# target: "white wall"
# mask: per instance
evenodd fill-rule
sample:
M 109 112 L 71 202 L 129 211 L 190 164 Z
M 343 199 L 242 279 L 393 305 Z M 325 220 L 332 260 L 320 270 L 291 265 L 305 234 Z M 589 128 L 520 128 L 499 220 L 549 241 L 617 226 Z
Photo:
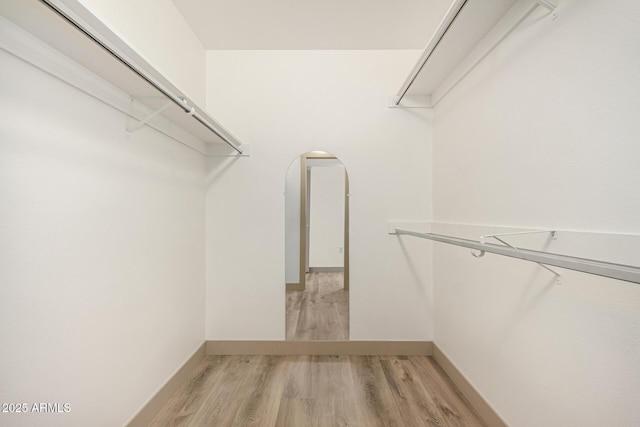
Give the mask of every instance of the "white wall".
M 345 170 L 343 166 L 336 166 L 332 167 L 310 167 L 310 212 L 309 267 L 344 267 L 344 253 L 339 249 L 344 248 L 345 178 Z
M 124 39 L 143 57 L 195 102 L 200 106 L 205 106 L 205 50 L 201 43 L 171 0 L 61 0 L 69 4 L 80 2 Z
M 207 339 L 263 339 L 283 340 L 285 336 L 284 182 L 287 169 L 294 158 L 305 152 L 321 149 L 334 154 L 345 164 L 350 180 L 350 229 L 351 245 L 350 322 L 352 339 L 415 340 L 432 338 L 430 271 L 430 254 L 423 242 L 407 241 L 404 246 L 395 237 L 386 235 L 388 219 L 422 219 L 431 217 L 430 196 L 431 171 L 423 166 L 431 162 L 431 111 L 387 109 L 388 97 L 395 93 L 420 53 L 415 51 L 210 51 L 207 55 L 207 109 L 236 132 L 240 139 L 253 146 L 250 158 L 211 158 L 208 165 L 207 189 Z
M 200 155 L 145 127 L 129 139 L 124 135 L 128 119 L 107 106 L 6 53 L 0 51 L 0 201 L 0 341 L 0 402 L 70 403 L 70 414 L 0 414 L 0 424 L 16 426 L 123 425 L 204 341 L 204 164 Z
M 300 191 L 300 174 L 301 170 L 300 159 L 299 157 L 292 162 L 287 171 L 285 186 L 285 256 L 286 270 L 285 275 L 286 283 L 300 283 L 300 278 L 300 200 L 301 196 Z
M 438 105 L 435 112 L 434 181 L 434 232 L 478 239 L 479 235 L 505 230 L 500 226 L 576 230 L 546 244 L 540 237 L 511 239 L 512 243 L 534 248 L 611 261 L 640 265 L 640 152 L 638 122 L 640 107 L 640 4 L 634 0 L 600 1 L 562 0 L 557 20 L 545 18 L 525 23 Z M 434 275 L 436 342 L 511 426 L 566 426 L 636 425 L 640 424 L 640 287 L 636 285 L 565 271 L 562 286 L 554 285 L 548 272 L 528 263 L 489 255 L 477 260 L 464 249 L 435 244 Z

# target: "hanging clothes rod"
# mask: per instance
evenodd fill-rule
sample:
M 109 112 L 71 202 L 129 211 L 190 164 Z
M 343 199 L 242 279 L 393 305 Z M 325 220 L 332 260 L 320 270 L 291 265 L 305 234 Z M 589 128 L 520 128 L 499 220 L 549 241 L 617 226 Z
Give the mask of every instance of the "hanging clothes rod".
M 141 78 L 165 96 L 189 115 L 208 129 L 237 152 L 243 155 L 243 150 L 238 146 L 227 133 L 211 122 L 204 113 L 197 111 L 195 107 L 188 104 L 188 102 L 185 98 L 175 94 L 143 70 L 139 68 L 128 60 L 122 55 L 102 41 L 99 36 L 95 35 L 80 22 L 65 12 L 51 0 L 39 0 L 45 5 L 62 18 L 73 26 Z
M 640 284 L 640 268 L 631 266 L 569 256 L 525 249 L 511 247 L 481 242 L 449 236 L 430 233 L 424 233 L 396 228 L 392 234 L 407 235 L 463 247 L 492 253 L 538 263 L 544 264 L 586 273 Z

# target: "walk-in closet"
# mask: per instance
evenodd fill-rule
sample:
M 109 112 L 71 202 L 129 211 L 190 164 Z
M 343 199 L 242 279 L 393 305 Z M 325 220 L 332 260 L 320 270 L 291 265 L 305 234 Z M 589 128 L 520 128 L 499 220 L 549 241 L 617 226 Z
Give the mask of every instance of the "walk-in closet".
M 0 0 L 0 426 L 22 427 L 203 426 L 385 426 L 585 427 L 640 426 L 640 1 L 623 0 Z

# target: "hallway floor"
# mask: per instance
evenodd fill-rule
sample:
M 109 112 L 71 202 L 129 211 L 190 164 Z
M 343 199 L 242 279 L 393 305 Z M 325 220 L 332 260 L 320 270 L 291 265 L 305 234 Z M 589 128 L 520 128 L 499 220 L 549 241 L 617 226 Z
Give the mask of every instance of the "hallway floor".
M 286 339 L 296 341 L 327 340 L 341 341 L 349 339 L 349 292 L 343 288 L 343 272 L 322 272 L 320 273 L 308 273 L 306 289 L 302 291 L 286 291 Z
M 207 356 L 154 419 L 152 426 L 269 426 L 288 427 L 311 426 L 416 426 L 483 426 L 482 422 L 463 399 L 446 375 L 431 357 L 414 356 Z

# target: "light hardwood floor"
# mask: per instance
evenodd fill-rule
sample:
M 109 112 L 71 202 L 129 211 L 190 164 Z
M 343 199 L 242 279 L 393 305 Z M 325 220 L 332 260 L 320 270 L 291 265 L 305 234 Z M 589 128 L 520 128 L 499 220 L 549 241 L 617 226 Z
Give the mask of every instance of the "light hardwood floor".
M 307 282 L 305 291 L 286 291 L 286 339 L 297 341 L 326 340 L 337 341 L 349 339 L 349 296 L 348 291 L 344 290 L 342 272 L 307 273 Z
M 372 427 L 377 426 L 483 426 L 481 421 L 464 400 L 446 375 L 431 357 L 416 356 L 207 356 L 152 422 L 151 426 L 259 426 L 263 427 L 342 426 Z

